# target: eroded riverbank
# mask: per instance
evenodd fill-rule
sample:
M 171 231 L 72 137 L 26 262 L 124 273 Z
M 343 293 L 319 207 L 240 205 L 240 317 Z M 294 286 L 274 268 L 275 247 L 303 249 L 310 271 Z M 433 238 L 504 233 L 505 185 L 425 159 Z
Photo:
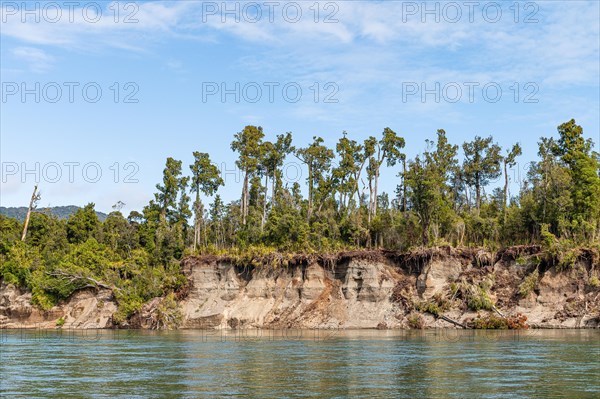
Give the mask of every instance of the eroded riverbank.
M 184 258 L 181 271 L 188 277 L 188 285 L 178 293 L 176 303 L 171 311 L 179 321 L 174 327 L 192 329 L 354 329 L 358 328 L 391 329 L 450 328 L 477 327 L 477 321 L 489 327 L 503 328 L 502 320 L 514 320 L 520 315 L 525 316 L 527 325 L 534 328 L 597 328 L 600 324 L 600 287 L 596 284 L 599 268 L 594 259 L 583 256 L 567 269 L 550 264 L 540 257 L 539 246 L 509 248 L 494 254 L 476 249 L 439 248 L 407 254 L 384 251 L 354 252 L 325 256 L 262 259 L 262 265 L 240 263 L 228 258 L 211 256 Z M 55 328 L 59 326 L 71 328 L 113 328 L 112 316 L 118 307 L 111 291 L 106 289 L 79 291 L 68 300 L 45 312 L 31 306 L 31 294 L 2 283 L 0 290 L 0 325 L 5 328 Z M 125 327 L 151 329 L 161 325 L 160 318 L 168 316 L 162 308 L 163 298 L 156 298 L 131 317 Z

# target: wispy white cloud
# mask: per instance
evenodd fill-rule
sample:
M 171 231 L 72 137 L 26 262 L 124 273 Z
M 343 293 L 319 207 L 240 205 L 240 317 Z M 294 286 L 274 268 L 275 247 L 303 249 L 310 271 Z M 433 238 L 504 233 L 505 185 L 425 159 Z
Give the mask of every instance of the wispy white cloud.
M 96 51 L 109 48 L 143 51 L 148 42 L 160 40 L 165 35 L 175 35 L 182 30 L 183 19 L 193 4 L 186 2 L 130 2 L 125 5 L 135 5 L 135 7 L 123 10 L 124 3 L 120 2 L 106 3 L 100 14 L 78 6 L 69 11 L 68 7 L 61 10 L 61 17 L 54 21 L 49 19 L 39 5 L 33 8 L 38 14 L 39 23 L 33 16 L 25 18 L 25 23 L 20 12 L 9 12 L 9 5 L 3 3 L 1 7 L 3 18 L 1 35 L 13 38 L 26 43 L 85 51 Z M 120 9 L 118 16 L 114 16 L 116 8 Z
M 282 4 L 273 11 L 272 17 L 264 10 L 259 22 L 251 23 L 243 13 L 240 22 L 222 10 L 207 12 L 206 3 L 190 1 L 140 2 L 135 9 L 121 11 L 118 23 L 109 11 L 120 3 L 107 3 L 102 19 L 95 23 L 86 22 L 77 8 L 74 23 L 63 17 L 59 23 L 21 23 L 20 18 L 11 18 L 3 25 L 2 34 L 16 39 L 22 46 L 12 51 L 47 69 L 57 62 L 50 55 L 54 48 L 86 52 L 118 50 L 136 51 L 142 54 L 157 52 L 163 53 L 167 42 L 184 40 L 209 42 L 218 45 L 230 45 L 232 38 L 238 43 L 249 44 L 251 50 L 237 55 L 237 66 L 260 75 L 279 80 L 296 81 L 307 87 L 314 82 L 337 82 L 342 90 L 343 104 L 335 109 L 341 114 L 356 115 L 354 108 L 377 90 L 391 104 L 400 104 L 402 81 L 424 82 L 428 84 L 454 82 L 497 82 L 508 85 L 512 82 L 534 82 L 544 89 L 585 85 L 599 86 L 598 39 L 600 32 L 597 17 L 599 4 L 594 2 L 577 2 L 577 6 L 564 2 L 540 2 L 536 23 L 523 24 L 524 13 L 517 24 L 506 5 L 502 20 L 496 23 L 487 22 L 478 8 L 471 23 L 464 9 L 462 18 L 454 24 L 443 19 L 437 24 L 430 15 L 425 23 L 420 14 L 407 16 L 404 2 L 337 2 L 337 9 L 321 10 L 316 22 L 312 2 L 302 3 L 302 18 L 294 23 L 283 16 Z M 182 63 L 167 50 L 163 62 L 171 71 L 182 71 Z M 377 103 L 362 104 L 364 112 L 390 112 Z M 424 112 L 443 109 L 442 104 L 413 105 Z M 307 115 L 321 114 L 308 105 L 303 111 Z M 133 23 L 124 23 L 124 18 L 132 12 Z M 327 15 L 336 23 L 325 23 Z
M 28 47 L 15 47 L 11 52 L 14 57 L 26 63 L 30 71 L 37 73 L 41 73 L 45 72 L 52 67 L 55 61 L 54 57 L 48 55 L 45 51 L 38 48 Z
M 435 51 L 456 57 L 444 56 L 445 64 L 440 66 L 448 70 L 461 70 L 466 73 L 484 68 L 498 75 L 522 74 L 526 73 L 548 84 L 586 83 L 598 70 L 598 39 L 597 2 L 578 2 L 577 7 L 561 2 L 543 2 L 536 16 L 540 22 L 531 24 L 515 23 L 506 6 L 502 20 L 496 23 L 486 22 L 478 8 L 471 23 L 464 8 L 461 20 L 455 23 L 447 22 L 443 17 L 438 24 L 430 14 L 424 23 L 421 9 L 417 15 L 408 15 L 404 2 L 339 2 L 331 9 L 322 9 L 316 16 L 313 3 L 302 3 L 302 16 L 293 24 L 293 14 L 285 16 L 282 3 L 270 12 L 265 8 L 257 22 L 252 23 L 243 2 L 238 5 L 238 20 L 222 8 L 222 3 L 214 3 L 218 10 L 208 9 L 205 3 L 192 1 L 135 2 L 135 8 L 123 9 L 123 2 L 107 3 L 99 20 L 91 24 L 90 17 L 84 18 L 80 8 L 75 8 L 72 23 L 66 14 L 56 23 L 26 21 L 22 23 L 19 15 L 7 16 L 1 33 L 30 45 L 65 48 L 92 52 L 110 48 L 141 52 L 152 51 L 152 46 L 170 40 L 197 40 L 225 43 L 231 37 L 255 44 L 257 52 L 269 55 L 270 47 L 283 56 L 302 53 L 311 58 L 321 57 L 318 64 L 325 68 L 339 57 L 349 60 L 349 55 L 355 55 L 351 64 L 335 66 L 338 70 L 353 69 L 355 64 L 368 67 L 382 57 L 395 56 L 397 62 L 383 66 L 392 70 L 400 64 L 412 63 L 416 72 L 435 58 Z M 268 67 L 274 59 L 261 56 L 261 64 Z M 114 8 L 122 9 L 115 22 Z M 361 58 L 370 51 L 372 57 Z

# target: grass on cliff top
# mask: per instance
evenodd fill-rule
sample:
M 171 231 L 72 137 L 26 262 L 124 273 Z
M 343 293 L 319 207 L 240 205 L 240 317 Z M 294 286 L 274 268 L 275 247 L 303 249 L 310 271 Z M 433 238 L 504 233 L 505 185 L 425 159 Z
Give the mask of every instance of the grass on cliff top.
M 187 251 L 184 257 L 196 257 L 205 262 L 222 261 L 230 262 L 236 265 L 245 266 L 262 267 L 266 266 L 275 267 L 286 267 L 294 264 L 316 262 L 328 264 L 351 258 L 381 261 L 386 259 L 393 259 L 405 263 L 411 263 L 417 265 L 421 265 L 434 259 L 444 259 L 452 257 L 465 259 L 477 266 L 484 266 L 491 265 L 495 258 L 495 253 L 487 249 L 479 247 L 453 247 L 448 245 L 427 247 L 415 247 L 405 251 L 392 250 L 377 248 L 372 249 L 347 246 L 338 246 L 332 247 L 325 251 L 310 250 L 302 251 L 283 251 L 275 247 L 260 245 L 251 245 L 243 248 L 239 247 L 220 249 L 210 246 L 199 251 Z
M 300 263 L 318 262 L 327 263 L 334 262 L 352 257 L 373 260 L 381 260 L 389 258 L 420 265 L 434 259 L 444 259 L 452 257 L 464 259 L 479 267 L 488 266 L 502 260 L 507 262 L 514 261 L 520 264 L 532 262 L 538 266 L 543 263 L 548 267 L 556 266 L 558 270 L 570 269 L 575 266 L 579 260 L 588 263 L 593 267 L 600 266 L 600 243 L 584 246 L 580 246 L 569 240 L 546 235 L 544 242 L 540 244 L 520 245 L 497 249 L 485 247 L 475 247 L 442 245 L 427 247 L 413 247 L 406 251 L 402 251 L 379 248 L 362 248 L 338 244 L 321 251 L 313 249 L 299 250 L 282 250 L 276 247 L 263 245 L 251 245 L 244 247 L 218 248 L 210 245 L 198 251 L 188 250 L 184 253 L 184 257 L 194 256 L 206 261 L 223 260 L 242 266 L 265 267 L 285 267 Z

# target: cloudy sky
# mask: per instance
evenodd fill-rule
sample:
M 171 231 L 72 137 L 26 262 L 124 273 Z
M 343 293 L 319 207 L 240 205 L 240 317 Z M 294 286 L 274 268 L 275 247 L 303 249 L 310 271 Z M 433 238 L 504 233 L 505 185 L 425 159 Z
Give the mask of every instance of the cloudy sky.
M 524 149 L 520 169 L 536 157 L 538 137 L 554 135 L 558 124 L 574 117 L 590 138 L 599 143 L 600 44 L 599 1 L 567 1 L 524 2 L 409 2 L 405 1 L 211 2 L 180 1 L 150 2 L 2 2 L 0 68 L 2 87 L 1 118 L 2 206 L 25 206 L 36 179 L 41 180 L 42 206 L 94 203 L 105 212 L 118 200 L 127 203 L 125 210 L 139 209 L 152 198 L 155 183 L 159 183 L 166 156 L 183 160 L 187 174 L 193 151 L 209 152 L 216 163 L 225 170 L 227 185 L 221 193 L 228 200 L 237 198 L 242 183 L 236 183 L 235 156 L 228 147 L 234 134 L 250 123 L 263 126 L 268 138 L 291 130 L 297 146 L 306 145 L 314 135 L 320 135 L 333 147 L 343 130 L 358 141 L 389 127 L 405 137 L 410 157 L 425 149 L 425 138 L 434 138 L 436 130 L 443 127 L 452 141 L 459 144 L 476 136 L 492 135 L 504 147 L 519 141 Z M 387 170 L 382 181 L 385 191 L 394 191 L 396 170 Z M 305 177 L 292 159 L 287 171 L 289 183 Z M 511 190 L 519 189 L 516 178 Z

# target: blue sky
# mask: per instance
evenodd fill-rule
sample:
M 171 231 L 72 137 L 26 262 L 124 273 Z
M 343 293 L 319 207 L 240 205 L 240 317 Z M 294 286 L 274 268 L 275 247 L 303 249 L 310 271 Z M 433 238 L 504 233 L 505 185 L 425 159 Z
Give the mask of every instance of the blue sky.
M 229 146 L 234 134 L 248 124 L 262 125 L 268 138 L 291 130 L 297 147 L 306 145 L 314 135 L 321 135 L 332 148 L 343 130 L 358 141 L 390 127 L 406 139 L 408 155 L 413 156 L 425 148 L 424 140 L 443 127 L 454 144 L 491 134 L 505 148 L 519 141 L 524 149 L 520 169 L 536 157 L 538 137 L 555 134 L 557 125 L 574 117 L 588 136 L 599 143 L 600 10 L 598 1 L 554 1 L 518 2 L 518 16 L 513 2 L 484 2 L 470 10 L 463 2 L 343 2 L 274 2 L 271 9 L 263 2 L 227 2 L 230 13 L 223 16 L 223 3 L 183 1 L 149 2 L 80 2 L 70 10 L 68 4 L 59 1 L 54 8 L 27 2 L 27 15 L 22 2 L 3 1 L 0 50 L 2 95 L 0 122 L 2 174 L 1 206 L 26 206 L 36 179 L 40 178 L 41 206 L 96 203 L 98 210 L 109 211 L 118 200 L 126 203 L 125 211 L 140 209 L 153 197 L 154 185 L 160 181 L 166 156 L 182 160 L 187 174 L 193 151 L 209 152 L 216 163 L 233 170 L 235 157 Z M 241 186 L 230 172 L 220 193 L 228 200 L 237 199 Z M 393 192 L 398 170 L 386 170 L 381 179 L 385 191 Z M 234 92 L 238 81 L 240 101 L 232 93 L 221 99 L 221 85 Z M 298 180 L 296 164 L 288 167 L 289 183 Z M 503 91 L 497 102 L 491 102 L 498 87 Z M 519 188 L 516 178 L 510 188 L 514 192 Z M 103 92 L 93 103 L 97 87 Z M 256 86 L 261 88 L 262 96 L 256 99 Z M 216 88 L 220 92 L 211 96 L 207 90 Z M 468 94 L 469 85 L 474 88 L 472 100 Z M 423 88 L 433 91 L 422 98 Z M 269 102 L 269 85 L 275 89 Z M 33 92 L 22 96 L 23 87 Z M 73 87 L 72 103 L 67 88 Z M 440 99 L 435 100 L 436 82 Z M 258 17 L 256 3 L 263 8 Z M 501 16 L 494 5 L 501 4 Z

